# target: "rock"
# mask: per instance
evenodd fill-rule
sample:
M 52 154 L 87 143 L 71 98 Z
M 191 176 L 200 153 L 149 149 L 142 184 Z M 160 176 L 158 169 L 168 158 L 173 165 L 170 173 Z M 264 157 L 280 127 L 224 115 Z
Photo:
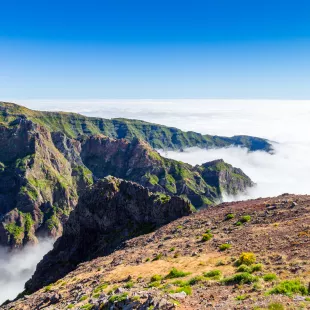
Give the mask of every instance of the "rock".
M 70 215 L 69 219 L 65 226 L 63 236 L 58 239 L 54 245 L 54 249 L 48 253 L 38 265 L 33 277 L 26 284 L 26 289 L 31 292 L 56 281 L 72 270 L 80 263 L 96 257 L 109 254 L 121 245 L 125 240 L 144 233 L 146 229 L 150 230 L 163 225 L 182 216 L 190 214 L 191 210 L 190 204 L 181 198 L 177 197 L 170 197 L 169 200 L 161 200 L 158 195 L 152 193 L 147 189 L 135 183 L 122 180 L 113 177 L 109 177 L 99 181 L 91 188 L 82 195 L 76 208 Z
M 170 297 L 176 299 L 183 299 L 188 295 L 183 291 L 179 293 L 177 293 L 169 294 Z

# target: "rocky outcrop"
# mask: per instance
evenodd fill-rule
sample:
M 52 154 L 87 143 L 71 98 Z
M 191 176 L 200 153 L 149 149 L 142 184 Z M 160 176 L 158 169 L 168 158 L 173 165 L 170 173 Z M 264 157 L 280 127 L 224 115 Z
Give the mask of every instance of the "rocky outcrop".
M 204 180 L 207 180 L 208 184 L 216 188 L 220 196 L 225 195 L 229 195 L 234 196 L 246 192 L 248 188 L 255 185 L 252 181 L 241 169 L 233 167 L 232 165 L 226 163 L 221 159 L 208 162 L 196 167 L 200 172 Z
M 37 242 L 37 235 L 49 235 L 55 238 L 61 235 L 63 223 L 67 220 L 69 214 L 77 202 L 79 191 L 92 182 L 92 174 L 83 165 L 79 166 L 75 161 L 69 161 L 55 146 L 50 132 L 43 127 L 23 118 L 20 118 L 8 127 L 0 124 L 0 143 L 2 147 L 0 153 L 1 168 L 0 173 L 0 245 L 15 247 L 19 247 L 28 242 Z
M 135 183 L 124 181 L 113 177 L 109 177 L 96 183 L 92 188 L 87 191 L 82 195 L 76 208 L 70 215 L 69 219 L 65 226 L 63 235 L 56 242 L 53 250 L 48 253 L 38 265 L 35 273 L 31 280 L 26 283 L 26 290 L 32 292 L 59 279 L 72 270 L 80 263 L 96 257 L 106 255 L 112 252 L 115 248 L 120 248 L 123 241 L 133 237 L 150 231 L 157 227 L 167 223 L 180 217 L 191 213 L 190 204 L 184 200 L 178 197 L 171 197 L 163 195 L 153 194 L 147 189 Z

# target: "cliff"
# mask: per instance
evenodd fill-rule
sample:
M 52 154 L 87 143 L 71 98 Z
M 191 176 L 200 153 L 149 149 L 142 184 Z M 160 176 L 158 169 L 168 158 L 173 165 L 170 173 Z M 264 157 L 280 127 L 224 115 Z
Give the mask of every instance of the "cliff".
M 39 264 L 35 273 L 30 281 L 26 285 L 26 290 L 32 292 L 59 279 L 72 270 L 80 263 L 97 257 L 107 255 L 117 248 L 121 248 L 124 241 L 141 234 L 149 232 L 160 226 L 178 218 L 191 213 L 190 204 L 180 198 L 154 194 L 145 188 L 137 184 L 111 177 L 98 182 L 81 196 L 79 202 L 74 211 L 71 212 L 69 219 L 65 226 L 62 237 L 57 240 L 52 251 L 49 252 Z

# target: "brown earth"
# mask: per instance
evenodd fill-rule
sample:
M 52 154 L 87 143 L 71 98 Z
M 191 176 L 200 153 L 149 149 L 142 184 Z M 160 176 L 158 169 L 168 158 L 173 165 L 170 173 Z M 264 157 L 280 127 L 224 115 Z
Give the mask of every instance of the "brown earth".
M 292 296 L 276 295 L 267 294 L 271 288 L 284 280 L 299 279 L 307 288 L 310 280 L 310 196 L 284 195 L 277 197 L 222 204 L 179 219 L 168 224 L 151 233 L 126 241 L 124 245 L 109 255 L 97 258 L 83 263 L 60 280 L 30 295 L 22 297 L 16 301 L 2 307 L 2 309 L 166 309 L 310 309 L 310 299 L 298 293 Z M 236 261 L 243 252 L 253 252 L 256 256 L 256 263 L 262 264 L 258 271 L 252 273 L 258 281 L 248 284 L 224 284 L 222 280 L 237 273 Z M 188 274 L 183 277 L 172 279 L 165 278 L 173 267 Z M 206 277 L 202 274 L 211 270 L 221 270 L 221 278 Z M 270 273 L 275 274 L 277 278 L 269 282 L 263 281 L 263 276 Z M 202 241 L 202 237 L 209 229 L 213 236 L 209 241 Z M 235 224 L 246 215 L 250 215 L 250 220 L 239 226 Z M 221 252 L 219 246 L 223 244 L 231 244 L 230 248 Z M 151 281 L 153 275 L 161 275 L 163 279 Z M 234 218 L 227 220 L 226 215 L 232 213 Z M 183 290 L 189 294 L 174 293 Z M 176 280 L 187 281 L 193 279 L 185 284 Z M 276 304 L 278 308 L 272 308 L 272 304 Z

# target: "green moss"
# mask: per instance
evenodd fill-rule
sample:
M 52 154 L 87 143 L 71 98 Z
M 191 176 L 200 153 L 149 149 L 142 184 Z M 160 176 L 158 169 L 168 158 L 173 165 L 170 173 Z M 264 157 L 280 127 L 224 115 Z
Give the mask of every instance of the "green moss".
M 14 223 L 9 223 L 4 225 L 5 230 L 14 238 L 15 242 L 20 243 L 22 239 L 24 234 L 24 228 Z

